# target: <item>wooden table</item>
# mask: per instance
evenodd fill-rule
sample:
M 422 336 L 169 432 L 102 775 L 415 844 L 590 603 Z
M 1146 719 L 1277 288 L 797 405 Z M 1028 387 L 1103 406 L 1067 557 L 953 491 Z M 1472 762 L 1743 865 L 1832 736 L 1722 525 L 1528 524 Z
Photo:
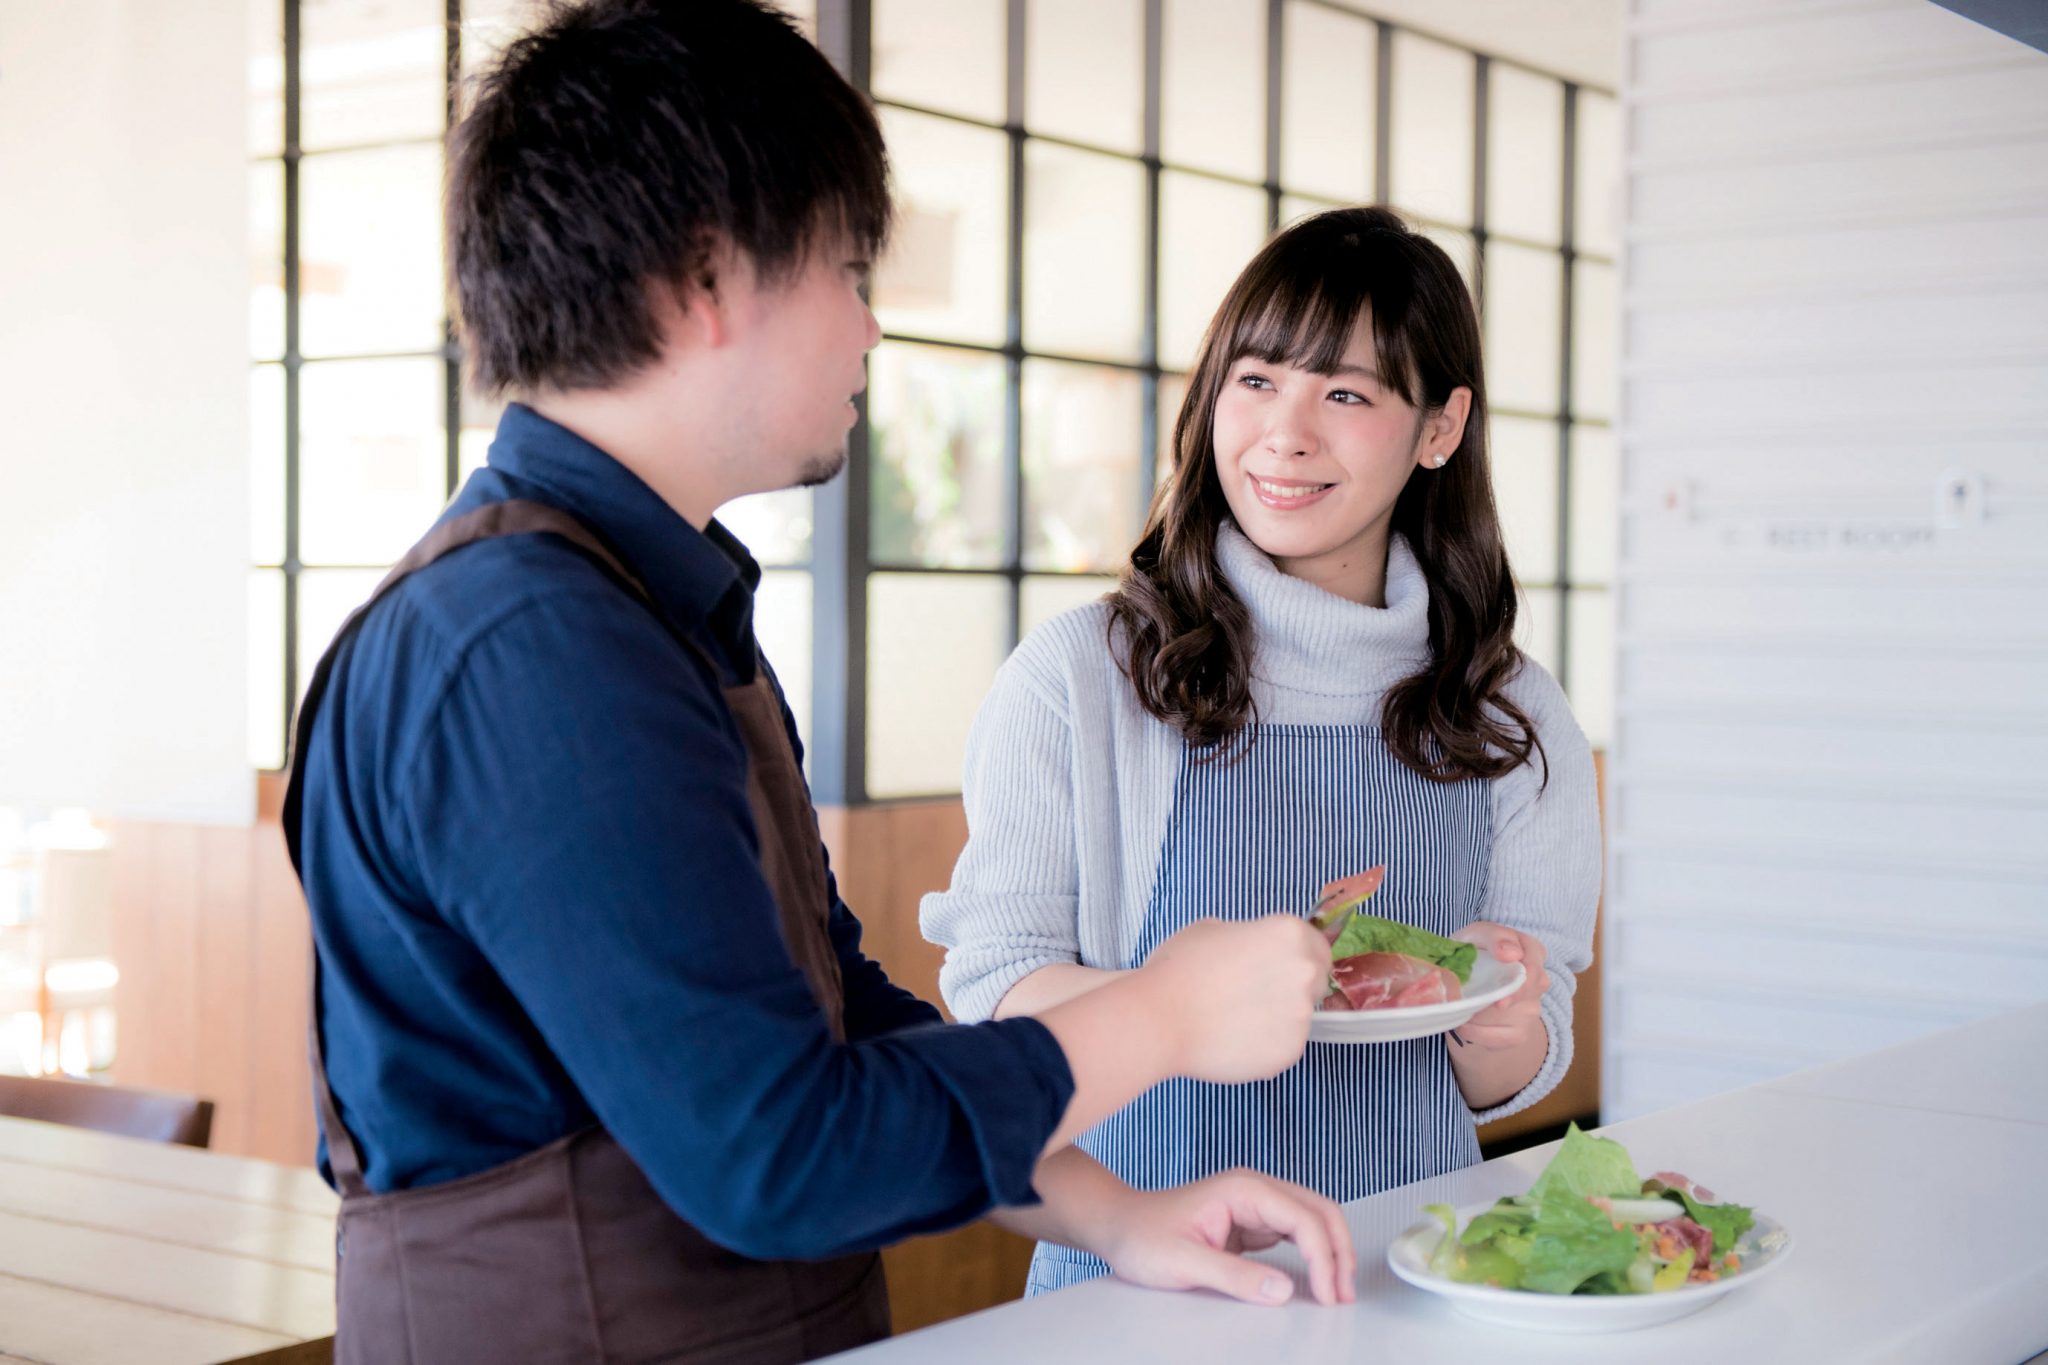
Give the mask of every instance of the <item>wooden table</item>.
M 330 1361 L 334 1327 L 334 1230 L 338 1200 L 314 1171 L 22 1119 L 0 1118 L 0 1362 L 34 1361 L 40 1365 L 108 1365 L 143 1360 L 172 1365 L 249 1361 L 296 1365 Z

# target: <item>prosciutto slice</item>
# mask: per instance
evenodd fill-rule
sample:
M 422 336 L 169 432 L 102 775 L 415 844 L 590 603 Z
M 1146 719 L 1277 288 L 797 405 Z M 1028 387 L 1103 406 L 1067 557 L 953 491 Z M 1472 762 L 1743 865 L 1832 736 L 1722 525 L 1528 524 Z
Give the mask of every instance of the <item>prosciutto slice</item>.
M 1366 1010 L 1437 1004 L 1461 998 L 1462 988 L 1458 978 L 1449 970 L 1405 954 L 1377 952 L 1351 956 L 1336 962 L 1331 973 L 1337 989 L 1324 1001 L 1323 1009 Z

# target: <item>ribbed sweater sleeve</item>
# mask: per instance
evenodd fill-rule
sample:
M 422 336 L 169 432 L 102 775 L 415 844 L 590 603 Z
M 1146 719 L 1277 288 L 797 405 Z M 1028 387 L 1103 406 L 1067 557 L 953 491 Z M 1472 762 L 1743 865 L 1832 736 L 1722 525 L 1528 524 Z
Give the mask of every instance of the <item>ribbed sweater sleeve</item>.
M 923 936 L 948 950 L 939 981 L 943 998 L 956 1018 L 969 1023 L 988 1019 L 1011 986 L 1042 966 L 1079 961 L 1079 857 L 1075 842 L 1074 789 L 1077 780 L 1071 727 L 1050 686 L 1033 671 L 1028 650 L 1005 664 L 978 713 L 967 746 L 963 790 L 970 835 L 947 891 L 927 895 L 920 906 Z
M 1527 1108 L 1551 1093 L 1573 1061 L 1573 999 L 1578 975 L 1589 967 L 1602 875 L 1601 837 L 1596 777 L 1590 747 L 1557 683 L 1539 666 L 1530 661 L 1509 686 L 1509 696 L 1527 713 L 1543 746 L 1543 757 L 1494 781 L 1493 844 L 1487 886 L 1479 917 L 1528 933 L 1544 943 L 1551 982 L 1540 1006 L 1550 1040 L 1546 1058 L 1532 1081 L 1503 1105 L 1474 1114 L 1481 1124 Z

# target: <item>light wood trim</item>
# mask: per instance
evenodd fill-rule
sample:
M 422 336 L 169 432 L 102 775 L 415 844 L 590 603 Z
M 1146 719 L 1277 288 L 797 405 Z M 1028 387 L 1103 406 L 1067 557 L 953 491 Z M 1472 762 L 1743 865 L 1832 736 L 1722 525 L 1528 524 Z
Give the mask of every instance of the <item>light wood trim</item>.
M 206 1195 L 243 1204 L 284 1209 L 316 1217 L 334 1218 L 339 1199 L 311 1168 L 247 1160 L 226 1162 L 205 1151 L 27 1120 L 0 1118 L 0 1162 L 75 1172 L 98 1178 Z
M 332 1211 L 323 1216 L 52 1167 L 0 1160 L 0 1212 L 140 1238 L 165 1244 L 219 1252 L 273 1264 L 333 1273 L 336 1220 Z
M 237 1325 L 300 1340 L 331 1335 L 334 1329 L 335 1274 L 269 1264 L 201 1249 L 172 1246 L 93 1229 L 0 1213 L 0 1275 Z
M 26 1360 L 33 1365 L 129 1365 L 143 1359 L 159 1365 L 204 1365 L 265 1354 L 294 1346 L 293 1338 L 268 1331 L 143 1305 L 71 1288 L 0 1274 L 0 1361 Z M 331 1347 L 322 1346 L 323 1358 L 331 1358 Z

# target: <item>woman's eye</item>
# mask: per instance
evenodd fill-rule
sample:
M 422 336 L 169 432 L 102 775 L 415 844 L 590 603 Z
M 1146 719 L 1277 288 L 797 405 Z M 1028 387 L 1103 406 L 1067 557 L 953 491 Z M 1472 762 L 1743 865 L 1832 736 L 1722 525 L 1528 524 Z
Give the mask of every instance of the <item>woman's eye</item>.
M 1256 389 L 1270 388 L 1270 382 L 1263 376 L 1251 373 L 1247 373 L 1239 377 L 1238 383 L 1244 387 Z
M 1329 396 L 1333 399 L 1345 404 L 1367 404 L 1370 402 L 1365 397 L 1353 391 L 1345 390 L 1335 390 Z

